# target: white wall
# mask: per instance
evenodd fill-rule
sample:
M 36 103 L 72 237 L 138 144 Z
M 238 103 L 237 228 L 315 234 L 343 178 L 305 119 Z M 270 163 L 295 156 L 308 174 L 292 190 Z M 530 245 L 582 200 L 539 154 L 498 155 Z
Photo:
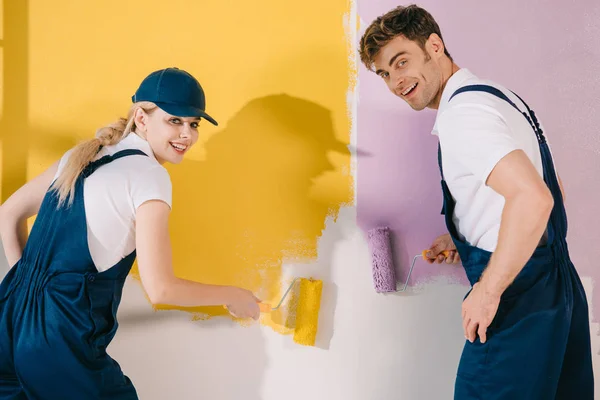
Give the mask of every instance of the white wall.
M 420 399 L 429 400 L 452 399 L 454 376 L 463 343 L 459 306 L 467 288 L 442 281 L 411 289 L 408 293 L 385 295 L 375 293 L 372 285 L 369 253 L 363 233 L 356 228 L 354 209 L 345 209 L 336 223 L 329 223 L 320 243 L 319 258 L 314 265 L 288 267 L 319 277 L 318 270 L 331 269 L 330 279 L 325 282 L 317 349 L 294 345 L 291 336 L 283 337 L 257 324 L 244 328 L 225 321 L 190 321 L 189 317 L 177 312 L 162 312 L 152 315 L 137 283 L 129 282 L 121 311 L 121 328 L 111 348 L 111 353 L 120 363 L 137 385 L 142 399 L 185 399 L 304 400 L 311 396 L 317 399 L 338 400 Z M 598 349 L 600 345 L 595 326 L 593 330 L 594 363 L 597 371 L 599 364 Z M 586 290 L 591 288 L 590 280 L 585 280 Z M 421 262 L 416 267 L 432 267 Z
M 468 288 L 443 282 L 431 283 L 402 294 L 382 295 L 374 292 L 371 278 L 369 253 L 364 236 L 356 227 L 354 208 L 343 209 L 336 223 L 329 222 L 320 244 L 318 261 L 309 265 L 287 265 L 290 274 L 305 274 L 320 277 L 319 270 L 326 276 L 317 348 L 294 345 L 291 336 L 281 336 L 256 323 L 244 328 L 227 320 L 192 321 L 189 314 L 176 311 L 153 312 L 136 281 L 128 281 L 119 315 L 120 328 L 109 350 L 133 381 L 143 400 L 186 399 L 259 400 L 305 400 L 310 396 L 316 399 L 345 400 L 413 399 L 436 400 L 452 399 L 453 379 L 463 340 L 460 319 L 460 301 Z M 593 326 L 594 361 L 597 372 L 599 367 L 597 326 Z M 589 296 L 590 282 L 586 278 L 584 282 Z M 0 270 L 4 272 L 8 269 L 5 262 Z M 420 263 L 415 268 L 423 268 L 426 264 Z
M 410 399 L 438 399 L 451 398 L 454 372 L 462 343 L 460 319 L 460 301 L 467 288 L 439 283 L 416 289 L 404 294 L 384 295 L 375 293 L 372 285 L 369 253 L 363 234 L 356 228 L 354 209 L 345 209 L 336 223 L 330 221 L 320 243 L 319 259 L 312 265 L 285 265 L 292 275 L 309 275 L 324 279 L 320 271 L 331 277 L 325 281 L 317 347 L 311 348 L 294 345 L 291 336 L 281 336 L 258 324 L 245 328 L 228 321 L 192 321 L 185 313 L 163 311 L 153 314 L 136 282 L 129 282 L 120 315 L 121 327 L 110 351 L 135 382 L 143 399 L 192 398 L 265 400 L 286 399 L 306 399 L 309 395 L 319 399 L 386 399 L 400 394 Z

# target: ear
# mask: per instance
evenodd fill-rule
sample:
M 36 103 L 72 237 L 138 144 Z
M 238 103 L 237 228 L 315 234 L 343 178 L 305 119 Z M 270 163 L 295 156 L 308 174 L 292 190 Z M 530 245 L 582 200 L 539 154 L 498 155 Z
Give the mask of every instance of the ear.
M 440 57 L 444 55 L 445 46 L 441 38 L 436 33 L 432 33 L 429 37 L 426 43 L 426 46 L 434 57 Z
M 138 107 L 135 111 L 134 114 L 134 122 L 137 129 L 136 128 L 137 133 L 141 134 L 145 134 L 147 129 L 148 120 L 149 116 L 148 115 L 143 109 Z

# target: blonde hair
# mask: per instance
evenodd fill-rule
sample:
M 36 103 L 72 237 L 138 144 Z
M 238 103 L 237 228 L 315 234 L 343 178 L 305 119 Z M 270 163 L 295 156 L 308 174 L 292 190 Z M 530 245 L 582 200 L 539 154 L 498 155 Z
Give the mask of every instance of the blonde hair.
M 139 102 L 132 105 L 128 113 L 127 118 L 121 118 L 117 121 L 97 130 L 94 138 L 81 143 L 74 147 L 65 166 L 50 188 L 58 193 L 58 207 L 61 207 L 68 199 L 68 207 L 74 201 L 75 187 L 78 178 L 87 165 L 94 160 L 96 156 L 103 146 L 108 146 L 117 144 L 136 128 L 134 120 L 135 112 L 138 108 L 149 114 L 158 106 L 151 102 Z

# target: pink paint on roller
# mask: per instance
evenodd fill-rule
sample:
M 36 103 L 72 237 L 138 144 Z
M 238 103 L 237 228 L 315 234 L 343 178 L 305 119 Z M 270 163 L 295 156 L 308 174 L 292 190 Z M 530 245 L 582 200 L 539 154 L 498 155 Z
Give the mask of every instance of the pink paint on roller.
M 372 258 L 372 266 L 373 280 L 375 288 L 378 293 L 387 292 L 392 292 L 396 291 L 396 278 L 392 254 L 392 247 L 390 241 L 390 230 L 386 227 L 379 227 L 368 230 L 368 240 Z

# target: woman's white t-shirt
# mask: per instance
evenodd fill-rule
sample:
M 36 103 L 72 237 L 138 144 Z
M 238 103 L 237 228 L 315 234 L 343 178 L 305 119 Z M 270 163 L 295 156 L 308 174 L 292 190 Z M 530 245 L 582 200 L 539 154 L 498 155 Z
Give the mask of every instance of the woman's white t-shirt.
M 86 213 L 89 249 L 97 269 L 101 272 L 110 268 L 135 249 L 135 234 L 136 210 L 143 203 L 150 200 L 161 200 L 172 207 L 172 186 L 168 171 L 156 160 L 148 142 L 133 132 L 116 145 L 104 147 L 99 153 L 97 158 L 126 149 L 139 149 L 148 155 L 131 155 L 117 159 L 98 168 L 84 183 L 84 203 Z M 55 180 L 63 169 L 72 149 L 61 158 Z

